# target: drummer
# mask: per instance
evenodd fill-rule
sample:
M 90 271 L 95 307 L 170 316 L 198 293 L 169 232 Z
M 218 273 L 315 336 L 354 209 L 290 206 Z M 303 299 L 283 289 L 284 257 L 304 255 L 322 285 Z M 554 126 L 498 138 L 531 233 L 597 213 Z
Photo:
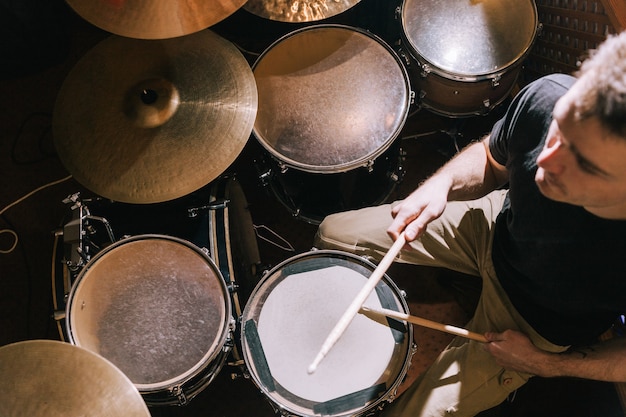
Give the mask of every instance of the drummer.
M 384 416 L 473 416 L 500 403 L 533 376 L 552 377 L 564 376 L 607 381 L 626 381 L 626 337 L 598 343 L 598 337 L 610 328 L 626 310 L 626 78 L 626 32 L 606 39 L 581 66 L 576 77 L 562 74 L 548 75 L 528 85 L 514 98 L 503 118 L 495 124 L 489 136 L 466 147 L 405 199 L 397 203 L 330 215 L 320 224 L 315 243 L 316 248 L 337 249 L 381 259 L 402 232 L 409 243 L 400 252 L 398 262 L 446 268 L 482 277 L 482 295 L 468 329 L 485 334 L 488 344 L 457 337 L 439 356 L 432 366 L 396 400 L 383 410 Z

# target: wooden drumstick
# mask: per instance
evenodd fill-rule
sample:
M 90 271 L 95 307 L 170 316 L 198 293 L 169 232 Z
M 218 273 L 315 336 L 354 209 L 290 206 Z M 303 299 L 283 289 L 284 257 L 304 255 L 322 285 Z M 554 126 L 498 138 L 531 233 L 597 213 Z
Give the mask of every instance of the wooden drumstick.
M 396 311 L 387 309 L 374 309 L 364 306 L 360 310 L 361 313 L 373 319 L 377 316 L 382 317 L 388 317 L 409 322 L 418 325 L 429 328 L 464 337 L 481 342 L 488 342 L 486 338 L 481 334 L 470 331 L 466 329 L 450 325 L 440 323 L 419 317 L 410 315 Z
M 367 282 L 354 299 L 327 337 L 319 352 L 307 370 L 309 374 L 314 373 L 319 364 L 345 331 L 348 326 L 352 321 L 372 291 L 374 289 L 406 242 L 403 232 L 394 243 L 370 276 Z

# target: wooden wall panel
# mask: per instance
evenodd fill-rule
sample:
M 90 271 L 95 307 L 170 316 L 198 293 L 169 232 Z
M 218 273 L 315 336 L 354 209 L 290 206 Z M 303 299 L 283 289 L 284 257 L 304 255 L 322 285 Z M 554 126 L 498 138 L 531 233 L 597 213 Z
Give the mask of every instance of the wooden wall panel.
M 621 26 L 616 26 L 616 22 L 625 18 L 626 1 L 620 0 L 536 0 L 539 22 L 542 27 L 525 65 L 525 81 L 531 81 L 543 75 L 557 72 L 562 73 L 573 73 L 584 56 L 587 50 L 596 48 L 609 34 L 618 32 Z M 619 13 L 606 7 L 604 3 L 620 3 Z

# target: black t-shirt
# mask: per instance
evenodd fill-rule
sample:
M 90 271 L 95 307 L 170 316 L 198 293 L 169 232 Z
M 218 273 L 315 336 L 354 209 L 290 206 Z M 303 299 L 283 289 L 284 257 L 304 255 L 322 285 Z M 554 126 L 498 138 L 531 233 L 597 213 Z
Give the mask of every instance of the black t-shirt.
M 626 311 L 626 221 L 603 220 L 580 207 L 551 200 L 542 195 L 535 183 L 536 160 L 543 147 L 552 118 L 552 111 L 556 102 L 571 86 L 576 79 L 561 74 L 544 77 L 530 84 L 515 97 L 504 117 L 495 124 L 491 136 L 490 149 L 496 161 L 506 166 L 509 172 L 509 194 L 496 223 L 492 257 L 498 278 L 516 308 L 533 328 L 550 341 L 560 345 L 573 345 L 591 342 L 608 329 L 618 316 Z

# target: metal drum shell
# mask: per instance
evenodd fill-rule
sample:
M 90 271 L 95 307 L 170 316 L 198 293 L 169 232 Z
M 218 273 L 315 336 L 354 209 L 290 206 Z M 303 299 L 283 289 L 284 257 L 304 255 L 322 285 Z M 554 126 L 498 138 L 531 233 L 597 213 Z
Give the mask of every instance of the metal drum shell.
M 416 92 L 416 100 L 423 107 L 445 116 L 462 117 L 485 114 L 504 101 L 515 85 L 524 59 L 528 56 L 541 27 L 535 2 L 531 0 L 511 2 L 500 2 L 496 0 L 473 1 L 443 0 L 403 0 L 399 13 L 401 28 L 401 52 L 409 69 Z

